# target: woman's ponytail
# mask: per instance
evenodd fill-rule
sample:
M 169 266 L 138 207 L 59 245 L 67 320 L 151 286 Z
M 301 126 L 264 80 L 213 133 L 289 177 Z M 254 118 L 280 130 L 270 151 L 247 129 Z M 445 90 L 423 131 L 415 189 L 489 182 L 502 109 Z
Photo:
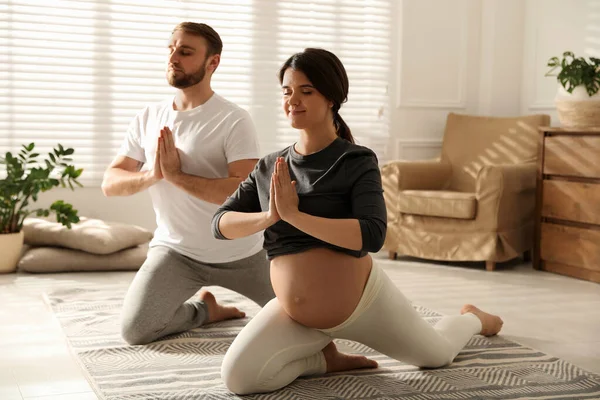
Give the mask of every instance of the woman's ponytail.
M 345 140 L 349 141 L 351 143 L 355 143 L 350 129 L 341 116 L 338 111 L 334 111 L 334 123 L 338 136 Z

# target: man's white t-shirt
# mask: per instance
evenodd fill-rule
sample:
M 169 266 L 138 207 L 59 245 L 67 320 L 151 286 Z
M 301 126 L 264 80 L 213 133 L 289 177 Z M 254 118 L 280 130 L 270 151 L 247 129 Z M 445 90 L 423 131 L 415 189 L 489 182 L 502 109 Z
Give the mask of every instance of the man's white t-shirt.
M 211 179 L 228 177 L 228 164 L 238 160 L 259 158 L 258 138 L 251 117 L 245 110 L 215 93 L 206 103 L 188 111 L 174 111 L 173 99 L 147 107 L 137 115 L 130 125 L 119 154 L 145 163 L 144 169 L 151 169 L 154 164 L 158 137 L 161 129 L 166 126 L 173 132 L 175 144 L 179 151 L 182 172 Z M 211 233 L 211 219 L 220 206 L 202 200 L 189 194 L 163 179 L 149 188 L 156 217 L 157 228 L 150 246 L 163 245 L 198 261 L 210 263 L 220 263 L 234 261 L 251 256 L 261 250 L 263 242 L 261 233 L 230 241 L 216 240 Z

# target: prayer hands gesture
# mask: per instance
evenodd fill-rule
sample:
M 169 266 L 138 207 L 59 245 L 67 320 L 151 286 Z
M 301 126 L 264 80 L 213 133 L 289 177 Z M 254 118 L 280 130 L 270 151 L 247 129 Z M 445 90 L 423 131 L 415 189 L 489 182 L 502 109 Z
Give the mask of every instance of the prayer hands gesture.
M 173 134 L 168 127 L 164 127 L 160 132 L 158 140 L 157 152 L 155 162 L 154 169 L 156 177 L 157 176 L 163 177 L 168 181 L 172 180 L 175 176 L 181 172 L 181 163 L 178 150 L 175 146 Z
M 296 181 L 292 181 L 289 172 L 288 166 L 284 158 L 278 156 L 271 179 L 270 196 L 270 205 L 269 214 L 274 223 L 281 219 L 289 223 L 289 219 L 299 212 L 298 208 L 299 200 L 296 188 Z
M 157 142 L 157 146 L 156 151 L 153 168 L 149 171 L 149 173 L 151 177 L 153 182 L 156 182 L 164 178 L 163 177 L 162 170 L 160 164 L 160 139 L 158 139 Z

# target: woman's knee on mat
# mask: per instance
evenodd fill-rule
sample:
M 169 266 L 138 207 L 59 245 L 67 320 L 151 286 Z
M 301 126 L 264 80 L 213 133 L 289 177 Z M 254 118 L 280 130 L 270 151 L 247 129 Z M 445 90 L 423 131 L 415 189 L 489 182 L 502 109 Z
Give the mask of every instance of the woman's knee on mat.
M 454 356 L 449 346 L 432 346 L 418 354 L 414 355 L 414 359 L 408 362 L 416 366 L 423 368 L 440 368 L 448 365 L 452 363 Z
M 243 395 L 259 392 L 258 377 L 257 375 L 260 367 L 251 363 L 244 363 L 243 360 L 233 360 L 226 354 L 221 367 L 221 377 L 228 390 L 238 395 Z

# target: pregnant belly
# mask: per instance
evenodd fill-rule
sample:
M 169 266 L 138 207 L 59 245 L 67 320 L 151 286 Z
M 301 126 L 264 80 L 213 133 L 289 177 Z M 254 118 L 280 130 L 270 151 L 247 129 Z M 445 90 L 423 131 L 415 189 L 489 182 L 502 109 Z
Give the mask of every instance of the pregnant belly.
M 291 318 L 308 327 L 325 329 L 334 327 L 345 321 L 352 313 L 356 307 L 361 297 L 370 272 L 372 261 L 370 255 L 360 258 L 356 258 L 346 254 L 323 248 L 316 248 L 301 253 L 279 256 L 271 261 L 271 279 L 275 293 L 281 305 Z

